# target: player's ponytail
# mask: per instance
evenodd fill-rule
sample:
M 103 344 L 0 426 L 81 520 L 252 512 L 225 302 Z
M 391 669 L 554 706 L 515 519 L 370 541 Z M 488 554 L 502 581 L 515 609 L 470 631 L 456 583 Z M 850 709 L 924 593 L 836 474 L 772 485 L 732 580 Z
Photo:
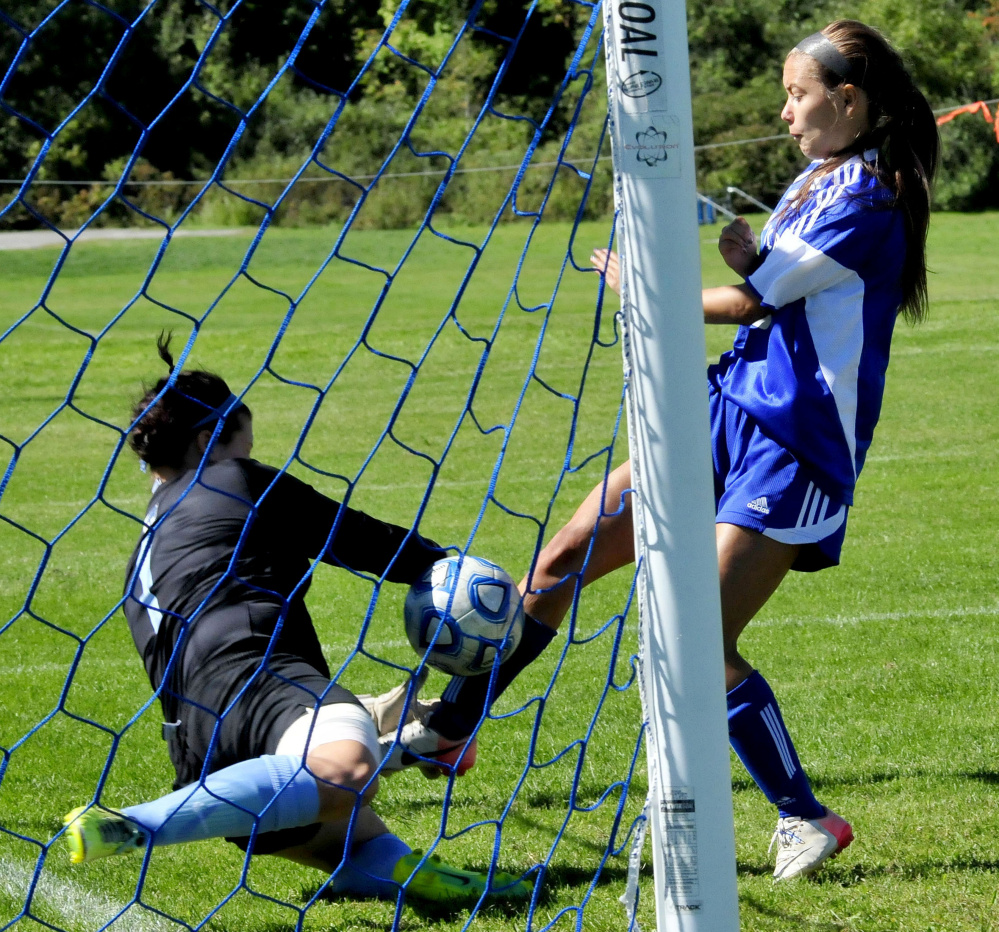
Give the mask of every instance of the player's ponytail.
M 172 354 L 169 349 L 172 336 L 172 332 L 161 331 L 157 339 L 156 343 L 158 355 L 167 365 L 169 374 L 172 374 L 175 368 Z
M 905 296 L 902 311 L 911 323 L 917 323 L 927 315 L 928 302 L 925 251 L 930 215 L 930 188 L 938 166 L 939 142 L 936 120 L 924 95 L 910 82 L 907 94 L 894 114 L 887 108 L 889 119 L 883 151 L 885 155 L 885 173 L 891 172 L 890 183 L 906 215 L 908 249 L 903 275 L 903 291 Z
M 189 448 L 200 430 L 213 429 L 220 419 L 224 423 L 218 441 L 227 443 L 240 425 L 240 415 L 249 413 L 247 405 L 236 402 L 227 384 L 221 377 L 203 370 L 186 370 L 175 374 L 174 361 L 169 349 L 171 335 L 161 333 L 157 341 L 158 356 L 168 365 L 169 375 L 158 380 L 133 407 L 132 416 L 134 423 L 128 437 L 129 444 L 143 462 L 154 468 L 162 466 L 177 468 L 181 466 Z
M 903 295 L 900 311 L 912 324 L 923 320 L 927 311 L 926 240 L 930 216 L 930 193 L 938 162 L 939 140 L 935 118 L 925 97 L 915 85 L 900 55 L 880 32 L 858 21 L 841 19 L 825 27 L 820 34 L 830 41 L 840 57 L 831 61 L 836 70 L 823 60 L 817 60 L 822 81 L 830 90 L 846 82 L 865 90 L 869 102 L 870 130 L 846 150 L 830 158 L 812 176 L 816 178 L 834 170 L 855 154 L 875 149 L 878 157 L 868 166 L 894 196 L 894 202 L 905 218 L 907 248 L 901 283 Z M 799 195 L 803 198 L 809 193 L 804 189 Z

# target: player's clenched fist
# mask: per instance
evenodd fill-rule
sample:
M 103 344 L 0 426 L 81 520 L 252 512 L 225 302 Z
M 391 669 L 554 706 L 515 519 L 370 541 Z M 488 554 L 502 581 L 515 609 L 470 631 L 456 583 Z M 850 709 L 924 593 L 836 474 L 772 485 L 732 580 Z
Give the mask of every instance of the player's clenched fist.
M 718 248 L 727 266 L 737 273 L 744 276 L 748 273 L 757 255 L 758 250 L 755 236 L 748 222 L 741 215 L 724 227 L 719 238 Z

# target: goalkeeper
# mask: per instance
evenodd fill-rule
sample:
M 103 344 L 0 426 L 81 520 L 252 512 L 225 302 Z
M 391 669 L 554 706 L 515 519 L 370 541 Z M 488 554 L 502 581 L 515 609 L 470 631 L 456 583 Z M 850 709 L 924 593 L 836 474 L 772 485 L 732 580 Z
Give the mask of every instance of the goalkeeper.
M 704 290 L 703 310 L 706 323 L 740 324 L 733 348 L 708 372 L 730 742 L 759 786 L 778 810 L 776 880 L 785 880 L 814 871 L 853 840 L 850 824 L 815 799 L 767 681 L 740 655 L 737 638 L 791 570 L 814 571 L 838 564 L 854 490 L 880 413 L 893 326 L 899 313 L 916 323 L 925 315 L 927 301 L 925 247 L 929 216 L 929 193 L 937 162 L 938 138 L 933 113 L 896 52 L 880 33 L 856 21 L 838 21 L 802 41 L 786 58 L 783 77 L 788 99 L 780 116 L 810 164 L 788 190 L 763 230 L 759 245 L 741 217 L 724 229 L 718 245 L 728 266 L 744 279 L 741 284 Z M 499 669 L 494 686 L 484 677 L 453 680 L 428 721 L 406 726 L 413 738 L 423 728 L 454 739 L 473 733 L 489 704 L 550 641 L 582 585 L 634 560 L 630 463 L 623 464 L 590 494 L 567 525 L 546 545 L 522 586 L 529 620 L 520 647 Z M 618 257 L 598 249 L 591 260 L 617 291 Z
M 410 530 L 382 522 L 328 499 L 306 484 L 249 458 L 253 441 L 251 414 L 219 377 L 203 371 L 187 371 L 160 380 L 136 405 L 129 443 L 155 476 L 144 532 L 127 570 L 124 611 L 153 688 L 159 690 L 170 757 L 176 772 L 175 793 L 115 812 L 96 805 L 76 809 L 64 819 L 74 863 L 154 846 L 222 837 L 255 854 L 272 854 L 332 872 L 331 892 L 393 899 L 403 887 L 409 895 L 437 902 L 466 901 L 494 891 L 514 898 L 530 895 L 530 885 L 505 874 L 461 871 L 415 853 L 387 828 L 371 807 L 385 750 L 369 711 L 351 693 L 333 681 L 304 601 L 310 580 L 310 558 L 408 584 L 445 553 Z M 169 337 L 157 346 L 173 375 Z

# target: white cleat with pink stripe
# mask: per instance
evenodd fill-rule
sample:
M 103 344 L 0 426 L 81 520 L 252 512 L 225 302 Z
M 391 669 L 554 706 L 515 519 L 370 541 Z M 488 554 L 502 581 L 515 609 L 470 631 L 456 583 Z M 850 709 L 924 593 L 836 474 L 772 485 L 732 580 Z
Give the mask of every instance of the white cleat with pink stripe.
M 826 861 L 835 857 L 853 841 L 854 837 L 850 824 L 837 814 L 826 808 L 824 816 L 816 819 L 806 819 L 798 817 L 780 818 L 770 846 L 777 844 L 776 864 L 774 874 L 775 881 L 783 881 L 810 874 L 816 870 Z

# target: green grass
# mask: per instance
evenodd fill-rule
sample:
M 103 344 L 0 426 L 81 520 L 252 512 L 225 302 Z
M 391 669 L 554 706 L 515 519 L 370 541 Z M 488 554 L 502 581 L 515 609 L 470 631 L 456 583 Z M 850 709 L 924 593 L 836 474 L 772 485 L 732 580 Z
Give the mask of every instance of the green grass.
M 174 328 L 180 347 L 194 320 L 203 320 L 190 363 L 220 371 L 254 408 L 257 457 L 285 463 L 319 394 L 348 357 L 300 449 L 306 464 L 357 481 L 352 502 L 389 520 L 411 523 L 430 479 L 430 466 L 387 439 L 369 459 L 410 373 L 405 363 L 354 346 L 386 277 L 337 258 L 308 286 L 334 242 L 331 230 L 272 230 L 243 276 L 235 275 L 250 237 L 175 240 L 139 300 L 156 245 L 145 241 L 76 245 L 49 292 L 44 291 L 58 251 L 1 252 L 0 330 L 37 308 L 0 346 L 0 435 L 23 447 L 0 508 L 0 625 L 23 609 L 41 560 L 48 560 L 25 613 L 0 633 L 0 745 L 13 749 L 0 788 L 0 827 L 0 851 L 0 930 L 22 912 L 35 864 L 69 808 L 92 799 L 116 734 L 122 735 L 101 798 L 119 806 L 164 793 L 172 779 L 155 706 L 135 717 L 148 699 L 148 685 L 120 614 L 112 614 L 149 489 L 130 454 L 106 469 L 141 384 L 163 374 L 152 341 L 161 328 Z M 999 435 L 995 410 L 999 277 L 994 257 L 999 215 L 936 215 L 930 237 L 932 316 L 921 328 L 898 327 L 881 425 L 858 491 L 841 568 L 789 579 L 744 636 L 744 650 L 771 680 L 820 798 L 853 821 L 857 842 L 814 881 L 774 888 L 767 851 L 774 814 L 736 761 L 732 763 L 742 929 L 753 930 L 998 932 L 999 845 L 994 799 L 999 773 L 995 712 L 999 489 L 992 465 Z M 609 694 L 581 762 L 578 744 L 549 766 L 531 768 L 520 788 L 537 706 L 488 726 L 481 735 L 479 765 L 455 786 L 445 825 L 449 835 L 498 816 L 513 796 L 502 830 L 501 867 L 520 871 L 551 856 L 535 929 L 583 902 L 582 929 L 622 929 L 626 855 L 611 857 L 591 892 L 588 885 L 607 845 L 639 729 L 637 689 Z M 481 507 L 501 441 L 463 421 L 430 498 L 420 529 L 444 543 L 465 544 L 519 573 L 531 557 L 542 518 L 560 474 L 572 404 L 533 383 L 524 396 L 496 487 L 498 506 Z M 576 394 L 592 331 L 595 276 L 566 271 L 551 315 L 508 308 L 473 406 L 483 427 L 509 421 L 539 336 L 541 377 L 559 393 Z M 585 592 L 574 639 L 538 729 L 534 763 L 545 763 L 588 733 L 610 661 L 615 626 L 587 641 L 623 605 L 631 579 L 622 572 Z M 468 248 L 423 239 L 390 288 L 367 345 L 393 357 L 418 358 L 456 291 L 473 255 Z M 133 900 L 141 862 L 126 859 L 71 868 L 57 841 L 17 928 L 96 929 Z M 457 423 L 482 346 L 447 325 L 417 377 L 394 430 L 395 440 L 438 457 Z M 241 853 L 221 841 L 156 851 L 140 895 L 144 905 L 196 926 L 240 884 Z M 208 922 L 213 931 L 292 929 L 323 876 L 274 859 L 253 859 L 245 885 Z M 490 336 L 526 237 L 526 226 L 502 227 L 471 278 L 459 317 L 473 337 Z M 356 644 L 371 588 L 346 574 L 321 568 L 309 602 L 333 666 Z M 384 781 L 375 808 L 413 845 L 429 846 L 438 834 L 447 785 L 413 773 Z M 574 465 L 609 444 L 620 397 L 620 347 L 596 347 L 581 402 Z M 568 226 L 549 225 L 530 244 L 518 298 L 529 309 L 549 301 L 570 233 Z M 304 929 L 373 930 L 391 925 L 391 904 L 320 901 L 304 913 Z M 364 646 L 394 664 L 413 661 L 399 629 L 402 587 L 389 587 L 378 600 Z M 406 233 L 353 233 L 343 251 L 357 261 L 392 269 L 409 243 Z M 486 822 L 443 844 L 440 853 L 465 866 L 485 866 L 491 857 L 496 825 Z M 501 700 L 506 712 L 546 689 L 565 636 Z M 601 475 L 599 458 L 563 482 L 550 519 L 558 526 Z M 396 680 L 392 669 L 358 656 L 344 672 L 344 683 L 359 692 L 383 689 Z M 444 916 L 407 906 L 404 929 L 461 929 L 469 913 Z M 525 928 L 527 912 L 489 908 L 475 918 L 475 929 Z M 712 243 L 718 229 L 702 228 L 705 284 L 728 281 Z M 647 785 L 642 756 L 622 808 L 625 827 L 639 813 Z M 113 928 L 179 928 L 136 905 Z M 629 617 L 613 680 L 626 684 L 636 637 Z M 581 266 L 608 231 L 596 223 L 580 230 L 576 257 Z M 302 298 L 267 371 L 261 369 L 290 300 Z M 339 497 L 346 484 L 294 464 L 292 470 Z M 732 333 L 717 327 L 708 333 L 708 356 L 723 351 Z M 91 346 L 96 347 L 68 408 L 61 407 Z M 639 917 L 654 927 L 650 877 Z M 600 340 L 613 342 L 613 322 L 605 313 Z M 482 239 L 481 230 L 453 230 L 465 240 Z M 576 928 L 572 911 L 552 928 Z

